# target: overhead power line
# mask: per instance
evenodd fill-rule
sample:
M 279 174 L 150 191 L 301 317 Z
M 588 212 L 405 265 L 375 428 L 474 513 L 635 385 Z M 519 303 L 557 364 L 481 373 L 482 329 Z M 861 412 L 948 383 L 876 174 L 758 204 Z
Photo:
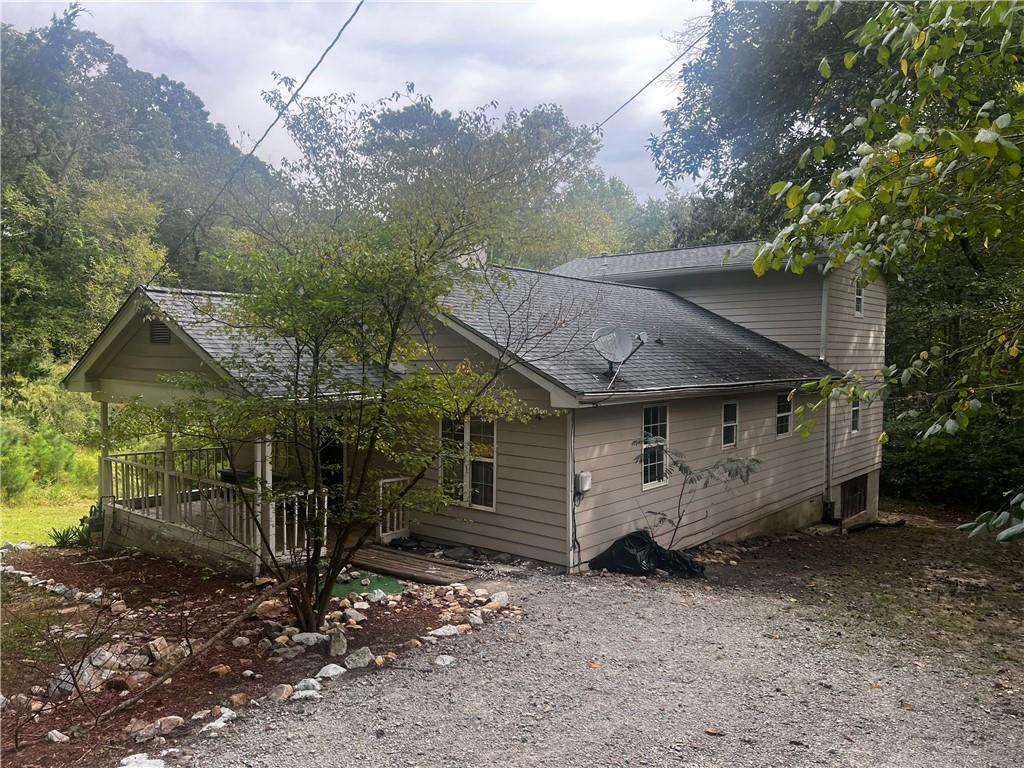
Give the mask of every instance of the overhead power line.
M 275 117 L 249 151 L 233 169 L 221 187 L 203 210 L 195 219 L 189 230 L 165 256 L 159 268 L 147 282 L 147 286 L 157 279 L 169 265 L 171 260 L 178 255 L 181 249 L 196 233 L 203 220 L 212 210 L 221 197 L 248 162 L 262 143 L 297 99 L 305 86 L 332 50 L 364 4 L 365 0 L 360 0 L 355 8 L 298 86 L 293 91 L 288 101 L 277 113 Z

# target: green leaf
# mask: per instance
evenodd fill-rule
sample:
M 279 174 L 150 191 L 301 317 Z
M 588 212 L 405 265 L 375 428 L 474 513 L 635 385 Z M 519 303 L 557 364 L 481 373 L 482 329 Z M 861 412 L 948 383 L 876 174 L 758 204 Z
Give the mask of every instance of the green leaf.
M 783 191 L 783 190 L 789 182 L 782 180 L 784 181 L 778 181 L 774 183 L 770 186 L 768 190 L 768 194 L 773 196 Z
M 801 169 L 805 168 L 811 155 L 811 149 L 809 148 L 804 150 L 800 157 L 798 161 L 798 167 Z
M 831 69 L 827 57 L 822 58 L 818 68 L 818 71 L 824 79 L 829 79 L 831 76 Z
M 843 62 L 846 69 L 849 70 L 853 67 L 859 55 L 858 52 L 849 52 L 844 55 Z
M 902 151 L 907 149 L 913 145 L 914 138 L 913 135 L 903 132 L 899 132 L 889 140 L 888 145 L 890 148 L 898 151 Z
M 995 127 L 1001 130 L 1008 128 L 1012 121 L 1012 116 L 1008 113 L 1004 113 L 995 119 L 994 123 L 993 123 Z
M 1024 522 L 1023 522 L 1005 529 L 996 536 L 996 542 L 1007 542 L 1015 539 L 1024 536 Z

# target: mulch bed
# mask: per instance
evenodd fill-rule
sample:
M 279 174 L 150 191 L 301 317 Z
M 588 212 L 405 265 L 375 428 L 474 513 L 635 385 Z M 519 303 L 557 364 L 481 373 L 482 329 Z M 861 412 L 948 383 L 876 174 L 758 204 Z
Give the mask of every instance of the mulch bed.
M 65 733 L 93 719 L 81 701 L 75 701 L 24 726 L 20 738 L 30 745 L 15 750 L 11 711 L 4 710 L 1 762 L 12 768 L 49 768 L 53 766 L 113 766 L 125 754 L 153 749 L 152 744 L 136 744 L 124 730 L 133 717 L 150 721 L 169 714 L 184 717 L 188 728 L 174 731 L 175 740 L 210 720 L 191 722 L 192 713 L 226 703 L 229 695 L 244 691 L 251 698 L 261 697 L 278 682 L 292 683 L 316 673 L 328 660 L 312 651 L 287 661 L 256 649 L 263 625 L 255 617 L 135 704 L 62 745 L 42 740 L 51 728 Z M 174 643 L 186 634 L 196 646 L 238 615 L 261 591 L 246 583 L 194 567 L 140 554 L 120 559 L 73 550 L 41 548 L 8 554 L 3 561 L 35 575 L 89 591 L 101 586 L 106 594 L 117 592 L 130 608 L 132 618 L 115 623 L 92 646 L 108 639 L 133 638 L 133 646 L 159 635 Z M 39 623 L 86 620 L 98 611 L 110 614 L 109 609 L 86 606 L 77 612 L 55 613 L 59 609 L 80 604 L 53 597 L 38 587 L 28 587 L 6 577 L 3 583 L 4 639 L 3 694 L 27 693 L 30 685 L 46 685 L 51 674 L 59 669 L 59 662 L 34 645 L 37 640 L 24 625 L 27 616 Z M 365 645 L 381 656 L 440 624 L 442 608 L 426 600 L 405 599 L 394 610 L 378 605 L 362 612 L 368 617 L 361 629 L 346 629 L 350 651 Z M 126 692 L 102 690 L 86 695 L 89 708 L 98 713 L 117 704 Z M 231 666 L 231 673 L 218 678 L 208 671 L 218 663 Z M 249 636 L 251 645 L 238 649 L 230 641 L 237 635 Z M 242 670 L 253 670 L 261 679 L 243 679 Z M 21 659 L 32 656 L 32 665 Z

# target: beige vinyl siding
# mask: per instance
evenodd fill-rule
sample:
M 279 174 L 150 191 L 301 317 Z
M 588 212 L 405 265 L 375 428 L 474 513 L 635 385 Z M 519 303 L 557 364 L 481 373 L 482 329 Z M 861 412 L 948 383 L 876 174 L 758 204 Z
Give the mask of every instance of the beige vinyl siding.
M 699 490 L 692 500 L 683 499 L 687 513 L 675 547 L 690 547 L 732 531 L 789 506 L 820 496 L 823 484 L 824 430 L 815 430 L 808 439 L 794 433 L 780 438 L 775 435 L 776 391 L 720 398 L 683 399 L 669 402 L 668 446 L 681 450 L 692 464 L 703 467 L 725 456 L 758 456 L 765 462 L 747 485 L 740 482 Z M 576 509 L 576 536 L 581 545 L 581 562 L 587 562 L 618 537 L 654 522 L 646 511 L 675 515 L 682 479 L 674 476 L 664 485 L 643 492 L 641 467 L 635 460 L 640 448 L 632 443 L 641 435 L 643 404 L 628 404 L 579 410 L 576 415 L 574 447 L 577 471 L 591 471 L 593 486 Z M 726 401 L 739 403 L 738 445 L 734 448 L 721 448 L 722 403 Z M 670 534 L 662 528 L 661 541 L 667 545 Z
M 828 283 L 828 362 L 842 373 L 852 369 L 869 380 L 885 365 L 886 286 L 883 280 L 865 286 L 863 318 L 855 315 L 855 284 L 851 268 L 844 267 L 830 275 Z M 883 428 L 883 404 L 878 401 L 861 403 L 861 425 L 857 434 L 851 433 L 851 404 L 844 400 L 833 405 L 833 482 L 836 486 L 846 479 L 879 469 L 882 457 L 882 446 L 877 442 Z M 877 507 L 877 497 L 869 500 L 869 510 Z M 838 486 L 833 497 L 838 499 Z
M 760 278 L 748 269 L 710 274 L 688 274 L 669 278 L 656 284 L 673 292 L 711 311 L 806 355 L 817 358 L 820 352 L 821 279 L 816 269 L 811 268 L 803 275 L 783 274 L 771 272 Z
M 567 565 L 568 468 L 567 463 L 567 420 L 564 414 L 551 410 L 549 393 L 513 370 L 501 375 L 502 383 L 512 388 L 530 407 L 543 409 L 547 412 L 526 422 L 499 422 L 496 427 L 494 511 L 452 505 L 432 515 L 420 515 L 411 526 L 412 534 L 442 541 L 461 543 L 515 554 L 561 565 Z M 430 338 L 433 355 L 421 362 L 435 368 L 451 369 L 466 359 L 482 365 L 493 365 L 493 358 L 450 329 L 439 328 Z
M 182 390 L 166 382 L 165 378 L 184 373 L 207 373 L 214 376 L 212 371 L 172 328 L 169 343 L 150 343 L 149 323 L 141 317 L 135 317 L 122 334 L 85 374 L 87 379 L 99 381 L 102 389 L 113 386 L 126 390 L 136 385 L 147 386 L 147 392 L 156 391 L 164 392 L 169 397 L 180 396 Z

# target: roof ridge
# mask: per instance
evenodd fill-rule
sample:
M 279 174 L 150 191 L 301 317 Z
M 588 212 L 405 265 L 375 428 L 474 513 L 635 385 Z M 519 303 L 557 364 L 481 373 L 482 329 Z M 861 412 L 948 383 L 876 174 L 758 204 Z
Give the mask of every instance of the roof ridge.
M 702 248 L 713 248 L 734 245 L 754 244 L 760 241 L 754 239 L 729 241 L 679 247 L 646 250 L 642 251 L 632 251 L 615 253 L 591 255 L 576 258 L 569 261 L 577 261 L 581 259 L 616 258 L 626 256 L 687 251 Z
M 139 289 L 148 293 L 152 292 L 168 294 L 193 294 L 217 296 L 227 296 L 232 297 L 245 294 L 235 292 L 207 290 L 179 287 L 138 285 Z
M 604 280 L 593 278 L 558 273 L 527 268 L 501 265 L 494 265 L 494 268 L 540 275 L 546 277 L 551 277 L 582 282 L 598 284 L 604 286 L 613 286 L 640 290 L 672 293 L 665 289 L 652 286 L 643 286 L 611 280 Z

